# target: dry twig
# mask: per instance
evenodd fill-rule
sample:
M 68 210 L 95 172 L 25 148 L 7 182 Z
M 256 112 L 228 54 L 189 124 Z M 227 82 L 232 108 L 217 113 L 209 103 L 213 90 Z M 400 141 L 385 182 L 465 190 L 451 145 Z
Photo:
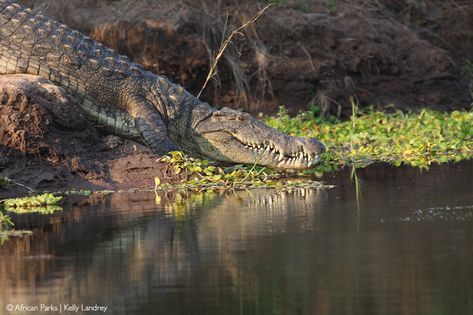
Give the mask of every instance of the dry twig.
M 230 43 L 233 37 L 238 34 L 242 35 L 241 31 L 249 25 L 255 22 L 267 9 L 274 4 L 269 4 L 262 9 L 252 18 L 230 33 L 230 35 L 221 43 L 220 47 L 215 56 L 211 62 L 210 69 L 205 81 L 200 91 L 197 96 L 198 99 L 206 87 L 211 78 L 216 74 L 217 65 L 224 52 Z

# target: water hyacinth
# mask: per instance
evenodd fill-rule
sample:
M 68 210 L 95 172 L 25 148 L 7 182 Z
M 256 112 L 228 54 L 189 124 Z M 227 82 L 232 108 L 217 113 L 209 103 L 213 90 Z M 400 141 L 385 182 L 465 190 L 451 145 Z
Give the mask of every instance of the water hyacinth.
M 255 165 L 250 166 L 238 165 L 227 167 L 220 167 L 212 164 L 207 160 L 201 160 L 186 156 L 182 151 L 174 151 L 165 156 L 160 158 L 159 161 L 169 163 L 174 169 L 174 173 L 182 176 L 177 184 L 164 183 L 158 178 L 155 179 L 155 190 L 163 190 L 176 188 L 181 189 L 204 190 L 220 190 L 235 189 L 258 188 L 281 188 L 298 187 L 302 186 L 306 187 L 319 188 L 324 187 L 320 182 L 307 179 L 303 181 L 288 178 L 282 179 L 281 173 L 267 168 Z
M 419 167 L 426 168 L 433 163 L 440 163 L 470 159 L 473 157 L 473 111 L 465 111 L 441 112 L 425 109 L 419 112 L 400 112 L 388 113 L 371 110 L 364 113 L 359 113 L 355 110 L 351 120 L 343 121 L 334 118 L 326 119 L 319 118 L 309 112 L 302 113 L 294 117 L 290 117 L 285 110 L 281 109 L 276 117 L 266 119 L 266 123 L 275 128 L 293 135 L 315 137 L 324 142 L 327 147 L 327 152 L 317 170 L 325 171 L 346 165 L 357 165 L 361 166 L 376 162 L 386 162 L 398 166 L 402 164 Z
M 354 105 L 352 118 L 346 122 L 333 117 L 320 118 L 316 107 L 291 118 L 282 107 L 276 117 L 269 117 L 264 120 L 270 126 L 292 135 L 318 138 L 326 144 L 327 150 L 318 166 L 314 169 L 295 173 L 270 169 L 254 165 L 238 165 L 227 167 L 220 167 L 207 160 L 201 160 L 190 157 L 179 151 L 172 152 L 158 160 L 170 164 L 176 174 L 180 174 L 181 178 L 178 184 L 161 183 L 160 179 L 156 177 L 155 190 L 172 189 L 193 189 L 197 190 L 208 189 L 277 188 L 302 186 L 319 188 L 324 186 L 320 183 L 307 178 L 294 179 L 294 175 L 298 176 L 315 174 L 317 175 L 336 170 L 344 166 L 363 167 L 375 162 L 386 162 L 397 166 L 404 164 L 427 169 L 432 163 L 441 163 L 469 159 L 473 158 L 473 112 L 438 112 L 426 109 L 416 113 L 412 112 L 407 113 L 399 111 L 390 113 L 371 110 L 362 113 Z
M 63 197 L 61 196 L 55 196 L 50 193 L 46 193 L 39 195 L 34 196 L 19 198 L 15 198 L 4 200 L 4 204 L 5 210 L 12 212 L 19 213 L 34 213 L 32 212 L 47 214 L 62 210 L 62 208 L 59 204 Z

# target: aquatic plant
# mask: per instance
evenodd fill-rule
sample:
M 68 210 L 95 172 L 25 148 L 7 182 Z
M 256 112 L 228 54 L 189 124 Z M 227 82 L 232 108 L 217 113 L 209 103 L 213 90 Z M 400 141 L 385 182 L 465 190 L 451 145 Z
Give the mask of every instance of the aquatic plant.
M 17 213 L 33 213 L 50 214 L 63 209 L 58 203 L 62 200 L 62 196 L 55 196 L 49 193 L 44 193 L 46 194 L 20 198 L 15 198 L 3 200 L 3 209 L 0 209 L 0 246 L 4 244 L 10 237 L 20 237 L 32 234 L 32 231 L 26 230 L 17 230 L 13 229 L 14 224 L 11 218 L 2 211 L 7 211 Z
M 387 113 L 373 110 L 369 110 L 364 112 L 355 110 L 353 119 L 346 121 L 342 121 L 332 117 L 326 120 L 312 114 L 315 110 L 301 113 L 294 117 L 290 117 L 283 107 L 276 117 L 266 117 L 266 123 L 275 128 L 293 135 L 315 137 L 324 142 L 327 147 L 327 152 L 324 156 L 321 163 L 315 170 L 321 172 L 329 171 L 345 165 L 355 165 L 359 167 L 375 162 L 387 162 L 398 166 L 402 164 L 426 168 L 433 163 L 441 163 L 469 159 L 473 158 L 473 111 L 455 111 L 448 113 L 425 109 L 418 112 L 401 112 Z
M 363 167 L 374 162 L 386 162 L 398 166 L 402 164 L 426 168 L 433 163 L 441 163 L 469 159 L 473 158 L 473 112 L 463 112 L 457 111 L 446 113 L 425 109 L 418 112 L 400 112 L 388 113 L 372 110 L 362 111 L 353 103 L 351 120 L 343 121 L 334 117 L 322 118 L 318 107 L 314 107 L 292 118 L 282 106 L 276 117 L 269 117 L 264 120 L 268 125 L 292 135 L 318 138 L 326 144 L 327 150 L 318 166 L 311 170 L 297 172 L 297 176 L 324 173 L 336 170 L 344 166 Z M 321 183 L 309 180 L 294 180 L 295 173 L 270 169 L 255 165 L 237 165 L 229 167 L 220 167 L 207 160 L 201 160 L 186 156 L 183 152 L 175 151 L 161 158 L 161 162 L 169 163 L 181 180 L 176 184 L 162 183 L 158 177 L 155 181 L 155 190 L 163 190 L 171 188 L 201 190 L 209 189 L 216 190 L 251 188 L 298 187 L 323 187 Z
M 170 188 L 200 190 L 221 190 L 232 189 L 255 188 L 269 188 L 310 187 L 319 188 L 324 186 L 319 182 L 308 179 L 304 181 L 288 178 L 283 173 L 263 167 L 255 165 L 250 166 L 238 165 L 227 167 L 220 167 L 212 164 L 207 160 L 201 160 L 186 156 L 182 151 L 174 151 L 159 159 L 162 162 L 169 163 L 174 169 L 175 174 L 181 175 L 178 184 L 162 183 L 159 178 L 155 178 L 155 190 L 165 190 Z
M 48 214 L 58 211 L 62 210 L 62 208 L 59 204 L 63 197 L 61 196 L 55 196 L 50 193 L 46 193 L 40 195 L 18 198 L 7 199 L 3 201 L 5 210 L 12 212 L 19 213 L 30 213 L 35 212 L 39 213 Z

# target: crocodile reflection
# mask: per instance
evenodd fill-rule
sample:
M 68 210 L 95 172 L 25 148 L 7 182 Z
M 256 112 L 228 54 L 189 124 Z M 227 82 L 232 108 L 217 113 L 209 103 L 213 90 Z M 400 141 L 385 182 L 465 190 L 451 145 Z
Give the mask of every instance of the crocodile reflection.
M 318 203 L 322 193 L 315 190 L 295 189 L 289 191 L 258 190 L 233 192 L 224 194 L 204 193 L 185 196 L 180 194 L 155 196 L 151 194 L 114 194 L 103 200 L 94 201 L 90 207 L 76 207 L 38 223 L 40 229 L 47 232 L 36 232 L 32 238 L 12 240 L 0 249 L 0 255 L 11 257 L 0 266 L 0 303 L 22 303 L 25 299 L 32 303 L 62 303 L 66 301 L 79 300 L 83 303 L 99 303 L 102 296 L 118 296 L 112 301 L 106 301 L 114 306 L 114 312 L 128 312 L 131 304 L 126 301 L 149 301 L 158 291 L 179 286 L 209 282 L 207 278 L 217 268 L 228 276 L 224 291 L 231 295 L 241 279 L 247 278 L 245 289 L 246 295 L 254 292 L 257 281 L 251 278 L 253 274 L 239 267 L 235 254 L 239 249 L 248 248 L 260 243 L 261 237 L 281 234 L 291 230 L 306 231 L 314 227 Z M 19 219 L 20 224 L 33 225 L 36 217 Z

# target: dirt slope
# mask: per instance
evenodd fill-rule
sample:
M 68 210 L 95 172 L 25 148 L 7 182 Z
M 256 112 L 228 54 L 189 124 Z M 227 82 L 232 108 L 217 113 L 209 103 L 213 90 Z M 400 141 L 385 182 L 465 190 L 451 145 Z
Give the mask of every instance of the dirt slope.
M 122 189 L 153 186 L 155 176 L 164 176 L 165 169 L 146 147 L 111 136 L 102 135 L 86 120 L 81 110 L 63 90 L 35 76 L 23 75 L 0 76 L 0 177 L 6 177 L 34 189 L 61 190 L 73 188 L 80 189 Z M 14 194 L 21 194 L 27 192 L 26 187 L 11 185 L 6 189 L 0 189 L 0 198 Z
M 406 108 L 430 107 L 445 110 L 471 107 L 471 102 L 467 80 L 461 76 L 465 58 L 472 57 L 473 32 L 471 26 L 473 6 L 469 1 L 415 1 L 391 0 L 330 0 L 285 0 L 267 10 L 259 20 L 234 39 L 221 60 L 217 75 L 201 97 L 211 103 L 254 111 L 274 112 L 281 103 L 295 112 L 315 102 L 331 113 L 348 115 L 351 111 L 350 96 L 354 97 L 361 106 L 376 105 Z M 209 60 L 218 48 L 223 36 L 258 12 L 268 1 L 160 1 L 137 0 L 95 1 L 72 0 L 66 1 L 43 0 L 34 2 L 35 6 L 112 47 L 152 70 L 162 74 L 183 85 L 194 94 L 198 93 L 208 72 Z

